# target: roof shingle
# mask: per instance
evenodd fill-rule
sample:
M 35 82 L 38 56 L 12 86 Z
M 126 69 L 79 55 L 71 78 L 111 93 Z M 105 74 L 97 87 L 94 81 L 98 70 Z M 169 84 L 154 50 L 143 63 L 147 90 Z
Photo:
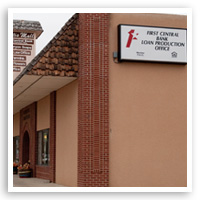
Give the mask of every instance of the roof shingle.
M 78 75 L 78 14 L 74 14 L 56 35 L 41 51 L 25 68 L 19 76 L 14 80 L 14 85 L 24 74 L 31 75 L 55 76 L 60 76 L 77 77 Z

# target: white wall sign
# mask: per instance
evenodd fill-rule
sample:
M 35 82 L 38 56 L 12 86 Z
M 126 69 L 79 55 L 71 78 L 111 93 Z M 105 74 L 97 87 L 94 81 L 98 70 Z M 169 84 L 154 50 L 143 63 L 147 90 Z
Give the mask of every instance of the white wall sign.
M 187 34 L 187 30 L 185 29 L 170 28 L 158 27 L 127 25 L 119 25 L 118 27 L 119 47 L 118 52 L 119 50 L 119 61 L 141 61 L 160 62 L 183 63 L 187 63 L 187 39 L 186 41 Z

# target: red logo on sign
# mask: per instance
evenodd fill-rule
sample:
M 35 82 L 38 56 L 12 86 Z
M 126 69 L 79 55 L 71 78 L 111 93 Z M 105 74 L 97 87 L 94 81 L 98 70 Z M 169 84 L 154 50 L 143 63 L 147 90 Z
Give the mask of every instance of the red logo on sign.
M 132 40 L 137 40 L 137 37 L 133 37 L 133 33 L 136 31 L 132 29 L 133 30 L 131 30 L 128 32 L 129 36 L 126 47 L 129 48 L 132 42 Z M 140 34 L 136 33 L 136 36 Z

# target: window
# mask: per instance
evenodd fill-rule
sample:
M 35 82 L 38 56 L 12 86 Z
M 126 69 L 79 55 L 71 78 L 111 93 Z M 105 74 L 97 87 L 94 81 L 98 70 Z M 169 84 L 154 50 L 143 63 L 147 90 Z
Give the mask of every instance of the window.
M 41 165 L 48 165 L 50 160 L 49 151 L 50 153 L 49 148 L 49 129 L 44 129 L 46 130 L 42 130 L 37 133 L 38 135 L 38 163 L 36 164 Z
M 13 137 L 13 162 L 19 163 L 19 136 L 15 136 L 17 137 Z

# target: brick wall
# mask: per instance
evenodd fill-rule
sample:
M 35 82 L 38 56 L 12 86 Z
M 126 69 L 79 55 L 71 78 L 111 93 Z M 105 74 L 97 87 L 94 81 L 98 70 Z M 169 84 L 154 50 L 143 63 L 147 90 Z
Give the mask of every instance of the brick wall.
M 24 154 L 26 154 L 26 147 L 23 146 L 24 135 L 27 131 L 28 132 L 29 140 L 29 159 L 31 163 L 31 167 L 33 170 L 33 175 L 35 178 L 36 172 L 36 153 L 35 149 L 36 141 L 36 119 L 37 109 L 37 105 L 36 103 L 32 103 L 32 104 L 24 108 L 20 111 L 20 143 L 19 156 L 20 164 L 23 164 L 29 160 L 27 160 L 22 159 L 26 157 Z
M 56 138 L 56 92 L 52 92 L 50 95 L 50 161 L 49 166 L 38 166 L 37 163 L 37 153 L 38 148 L 37 143 L 37 133 L 36 129 L 37 115 L 37 104 L 36 102 L 26 107 L 20 111 L 20 150 L 19 155 L 20 159 L 20 163 L 23 164 L 28 161 L 28 160 L 23 159 L 27 157 L 26 155 L 27 149 L 26 145 L 23 146 L 24 142 L 24 135 L 27 131 L 28 132 L 29 140 L 29 159 L 31 162 L 31 167 L 33 170 L 33 177 L 36 177 L 51 180 L 49 181 L 55 182 L 55 160 Z
M 55 176 L 56 158 L 56 92 L 52 92 L 50 95 L 50 162 L 49 177 L 52 182 L 55 182 Z
M 50 162 L 48 166 L 37 165 L 36 168 L 36 177 L 49 180 L 52 182 L 55 182 L 55 165 L 56 157 L 55 159 L 56 149 L 56 93 L 55 91 L 50 94 Z M 36 145 L 36 156 L 37 154 L 37 143 Z
M 108 80 L 109 70 L 108 60 L 109 42 L 108 38 L 109 14 L 103 13 L 100 14 L 82 13 L 79 16 L 79 75 L 78 98 L 78 187 L 105 187 L 109 186 L 109 108 L 108 110 L 109 102 L 109 89 Z
M 50 175 L 49 177 L 50 171 L 50 167 L 48 166 L 44 166 L 36 165 L 36 177 L 39 178 L 43 179 L 50 180 Z

